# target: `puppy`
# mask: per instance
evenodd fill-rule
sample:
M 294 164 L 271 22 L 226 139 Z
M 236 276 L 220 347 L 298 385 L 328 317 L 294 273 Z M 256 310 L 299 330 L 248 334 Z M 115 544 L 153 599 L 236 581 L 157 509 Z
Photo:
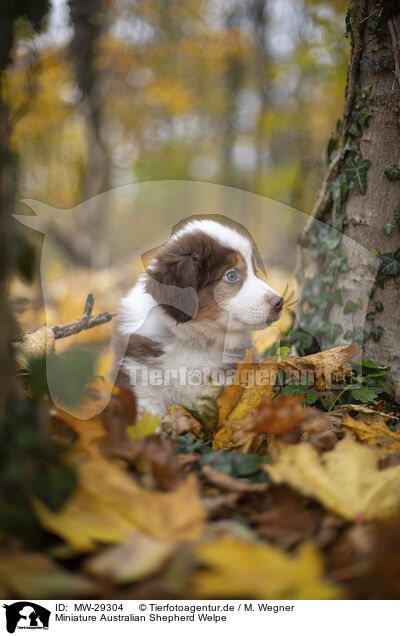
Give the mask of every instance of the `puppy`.
M 136 284 L 121 302 L 116 331 L 116 362 L 120 369 L 116 384 L 131 386 L 137 398 L 139 409 L 163 415 L 168 407 L 178 404 L 190 408 L 197 408 L 196 400 L 211 380 L 224 384 L 232 380 L 232 370 L 251 345 L 252 331 L 263 329 L 279 318 L 284 302 L 283 298 L 266 283 L 263 264 L 255 244 L 242 225 L 204 219 L 187 221 L 157 252 Z

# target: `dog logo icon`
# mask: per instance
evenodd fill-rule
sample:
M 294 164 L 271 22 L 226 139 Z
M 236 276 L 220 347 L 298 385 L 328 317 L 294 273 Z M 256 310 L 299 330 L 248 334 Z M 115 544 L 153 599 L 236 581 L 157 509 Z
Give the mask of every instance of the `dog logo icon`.
M 51 612 L 47 609 L 33 602 L 21 601 L 9 605 L 5 604 L 3 606 L 6 611 L 6 626 L 8 633 L 13 634 L 17 628 L 20 629 L 48 629 L 49 621 Z

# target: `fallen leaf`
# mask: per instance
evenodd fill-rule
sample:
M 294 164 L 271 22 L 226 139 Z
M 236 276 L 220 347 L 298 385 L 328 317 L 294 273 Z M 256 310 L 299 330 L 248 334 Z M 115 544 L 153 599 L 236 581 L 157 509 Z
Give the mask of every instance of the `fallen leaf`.
M 319 410 L 302 406 L 302 396 L 290 396 L 278 395 L 274 400 L 270 401 L 263 399 L 252 417 L 249 429 L 258 433 L 269 434 L 280 436 L 293 429 L 301 429 L 305 432 L 318 432 L 325 429 L 329 424 Z
M 224 387 L 217 401 L 218 405 L 218 422 L 222 423 L 229 415 L 238 401 L 244 390 L 245 386 L 244 382 L 241 382 L 241 373 L 251 368 L 254 354 L 254 347 L 248 349 L 242 362 L 236 364 L 236 370 L 239 375 L 238 380 L 229 385 Z
M 114 387 L 109 403 L 103 413 L 102 418 L 107 430 L 107 440 L 102 446 L 102 451 L 109 455 L 123 459 L 130 460 L 137 456 L 137 449 L 136 445 L 130 438 L 127 431 L 128 424 L 134 422 L 136 418 L 136 400 L 131 390 L 124 388 Z
M 201 474 L 212 484 L 223 490 L 227 490 L 231 492 L 241 493 L 248 492 L 265 492 L 269 485 L 266 483 L 254 483 L 241 479 L 235 478 L 219 471 L 208 465 L 204 465 L 201 469 Z
M 371 417 L 381 416 L 385 420 L 398 420 L 399 418 L 391 414 L 381 411 L 359 404 L 345 404 L 340 406 L 336 409 L 327 413 L 327 417 L 332 420 L 335 424 L 341 424 L 342 419 L 348 415 L 355 416 L 360 415 L 367 424 Z
M 226 534 L 213 542 L 202 544 L 195 551 L 195 555 L 206 570 L 198 571 L 194 578 L 193 594 L 206 598 L 247 598 L 270 599 L 331 599 L 340 597 L 340 588 L 323 580 L 323 561 L 315 547 L 310 544 L 303 544 L 294 555 L 289 555 L 277 548 L 267 544 L 241 541 Z
M 143 412 L 140 418 L 132 425 L 127 427 L 127 432 L 131 440 L 136 441 L 141 439 L 144 437 L 152 435 L 155 433 L 160 425 L 161 421 L 159 416 L 147 412 Z
M 321 457 L 312 445 L 304 443 L 288 446 L 276 445 L 273 453 L 274 463 L 264 468 L 276 483 L 287 483 L 304 494 L 316 498 L 328 508 L 345 518 L 350 520 L 361 518 L 368 520 L 387 517 L 400 511 L 400 465 L 381 470 L 378 469 L 379 455 L 372 449 L 364 446 L 347 437 L 339 442 L 332 451 L 326 452 Z
M 292 548 L 301 542 L 312 539 L 314 544 L 321 546 L 336 538 L 338 527 L 342 526 L 344 522 L 339 518 L 325 512 L 321 505 L 313 499 L 306 497 L 284 484 L 270 484 L 266 495 L 254 495 L 240 501 L 240 513 L 249 520 L 259 536 L 284 549 Z M 326 521 L 327 517 L 331 520 L 332 532 L 328 533 L 329 525 Z
M 35 599 L 48 598 L 72 598 L 93 597 L 96 593 L 96 583 L 86 576 L 69 572 L 58 565 L 46 555 L 32 552 L 28 552 L 12 549 L 5 552 L 0 552 L 0 587 L 8 591 L 6 598 L 31 598 Z
M 105 440 L 107 434 L 100 417 L 96 416 L 88 420 L 83 420 L 54 407 L 51 412 L 55 425 L 59 422 L 63 422 L 66 426 L 70 428 L 77 438 L 71 452 L 75 455 L 84 454 L 90 454 L 101 442 Z
M 168 414 L 163 417 L 161 421 L 161 428 L 163 432 L 170 436 L 175 437 L 187 433 L 192 433 L 197 437 L 203 437 L 201 426 L 201 423 L 194 418 L 191 413 L 182 407 L 178 406 L 168 408 Z
M 367 423 L 361 420 L 345 417 L 342 422 L 342 426 L 352 434 L 360 441 L 368 444 L 368 445 L 377 447 L 380 458 L 384 458 L 388 455 L 400 452 L 400 433 L 391 431 L 382 417 L 379 415 L 374 417 Z
M 253 412 L 259 405 L 262 400 L 270 400 L 273 394 L 277 365 L 275 358 L 268 358 L 265 362 L 253 364 L 250 369 L 245 369 L 245 374 L 248 379 L 239 399 L 227 417 L 228 420 L 239 420 L 244 418 Z
M 310 384 L 315 386 L 320 392 L 328 389 L 338 382 L 343 381 L 345 376 L 351 371 L 348 361 L 359 353 L 360 349 L 357 344 L 351 343 L 350 345 L 337 347 L 304 357 L 287 358 L 278 362 L 278 368 L 294 376 L 299 380 L 305 377 L 309 379 Z
M 131 583 L 154 574 L 164 565 L 175 549 L 175 543 L 160 540 L 138 531 L 134 531 L 125 541 L 118 545 L 107 548 L 86 561 L 84 567 L 87 572 L 93 576 L 109 579 L 119 584 Z
M 76 551 L 89 551 L 94 549 L 98 543 L 115 543 L 123 541 L 130 535 L 133 529 L 140 529 L 152 536 L 163 540 L 176 542 L 197 539 L 201 534 L 205 514 L 200 501 L 196 476 L 192 474 L 174 490 L 170 492 L 161 492 L 146 490 L 133 481 L 129 474 L 114 463 L 96 452 L 92 456 L 84 458 L 77 467 L 79 482 L 79 487 L 58 513 L 51 511 L 39 500 L 34 500 L 34 506 L 40 522 L 44 528 L 61 537 Z
M 185 478 L 188 471 L 195 458 L 178 454 L 177 449 L 177 444 L 169 438 L 159 435 L 147 436 L 135 443 L 136 452 L 139 457 L 141 471 L 142 470 L 150 472 L 157 485 L 162 490 L 169 490 L 173 488 Z M 182 460 L 185 460 L 185 464 Z

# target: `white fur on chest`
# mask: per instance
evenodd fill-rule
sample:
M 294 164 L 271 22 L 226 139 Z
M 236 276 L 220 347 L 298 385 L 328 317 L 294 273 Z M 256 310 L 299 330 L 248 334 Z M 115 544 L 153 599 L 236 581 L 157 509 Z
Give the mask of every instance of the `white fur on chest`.
M 196 326 L 192 323 L 177 324 L 158 307 L 144 289 L 143 282 L 139 281 L 122 302 L 121 307 L 119 333 L 128 336 L 134 333 L 151 339 L 163 346 L 163 353 L 144 364 L 130 357 L 123 358 L 122 367 L 130 379 L 130 383 L 137 397 L 139 409 L 162 415 L 167 411 L 168 406 L 179 404 L 191 408 L 197 408 L 197 399 L 204 391 L 211 381 L 223 384 L 231 382 L 234 377 L 230 367 L 243 358 L 245 351 L 251 344 L 250 334 L 222 334 L 214 329 L 213 324 Z

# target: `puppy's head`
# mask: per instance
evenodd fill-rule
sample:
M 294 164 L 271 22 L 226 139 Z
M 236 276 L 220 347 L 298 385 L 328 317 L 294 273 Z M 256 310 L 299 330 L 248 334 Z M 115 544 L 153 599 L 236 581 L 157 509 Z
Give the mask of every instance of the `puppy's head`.
M 218 222 L 206 219 L 198 221 L 190 221 L 167 241 L 152 260 L 146 271 L 146 289 L 170 317 L 179 323 L 191 321 L 210 323 L 215 327 L 227 328 L 233 331 L 261 330 L 279 318 L 283 305 L 283 298 L 266 283 L 264 268 L 256 246 L 248 234 Z

